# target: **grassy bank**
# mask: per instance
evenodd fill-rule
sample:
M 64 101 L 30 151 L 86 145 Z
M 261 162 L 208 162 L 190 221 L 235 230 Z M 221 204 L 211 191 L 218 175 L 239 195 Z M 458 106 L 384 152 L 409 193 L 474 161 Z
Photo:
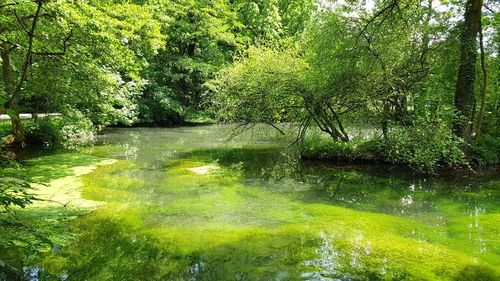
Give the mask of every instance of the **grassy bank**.
M 469 144 L 447 132 L 438 130 L 431 131 L 427 129 L 411 127 L 412 128 L 397 128 L 389 132 L 386 138 L 379 136 L 369 136 L 355 137 L 349 142 L 334 142 L 325 134 L 314 132 L 307 136 L 300 150 L 301 158 L 307 160 L 315 160 L 341 163 L 376 164 L 390 164 L 404 166 L 420 172 L 429 172 L 433 173 L 443 168 L 472 169 L 500 164 L 500 141 L 492 135 L 485 135 L 473 143 Z

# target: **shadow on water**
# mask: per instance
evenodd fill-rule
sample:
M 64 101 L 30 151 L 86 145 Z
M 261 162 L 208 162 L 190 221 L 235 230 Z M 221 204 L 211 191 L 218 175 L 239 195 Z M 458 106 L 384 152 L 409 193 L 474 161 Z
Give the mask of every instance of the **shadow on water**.
M 35 267 L 28 269 L 29 280 L 306 280 L 351 280 L 498 280 L 500 248 L 498 241 L 500 186 L 498 177 L 475 179 L 452 179 L 419 177 L 373 169 L 351 169 L 301 162 L 281 143 L 269 140 L 243 144 L 239 142 L 223 144 L 214 141 L 212 127 L 161 130 L 136 129 L 126 130 L 111 130 L 104 140 L 105 144 L 92 149 L 91 156 L 34 159 L 29 161 L 41 161 L 29 172 L 42 181 L 47 181 L 43 166 L 56 177 L 64 177 L 71 168 L 83 165 L 93 165 L 98 156 L 116 159 L 114 164 L 99 167 L 91 173 L 81 177 L 83 198 L 107 202 L 104 206 L 72 223 L 79 235 L 59 253 L 49 255 Z
M 241 179 L 245 184 L 278 192 L 298 192 L 302 200 L 313 202 L 321 201 L 356 209 L 361 210 L 394 214 L 404 214 L 411 211 L 418 212 L 437 211 L 439 207 L 436 201 L 452 201 L 456 204 L 460 203 L 462 209 L 479 208 L 499 212 L 500 191 L 498 187 L 500 180 L 494 177 L 456 177 L 450 178 L 446 175 L 439 177 L 413 175 L 399 171 L 392 173 L 384 168 L 368 167 L 362 170 L 345 167 L 339 167 L 299 161 L 294 152 L 281 147 L 269 148 L 258 148 L 251 147 L 245 148 L 196 150 L 177 155 L 178 159 L 202 159 L 208 163 L 213 162 L 242 174 Z M 296 188 L 292 185 L 307 185 L 302 188 Z

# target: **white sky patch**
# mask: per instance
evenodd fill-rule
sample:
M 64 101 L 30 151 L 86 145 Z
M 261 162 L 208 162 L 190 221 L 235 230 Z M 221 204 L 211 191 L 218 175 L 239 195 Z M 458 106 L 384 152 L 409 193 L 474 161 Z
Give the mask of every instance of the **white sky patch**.
M 348 3 L 344 0 L 336 0 L 338 1 L 332 0 L 320 0 L 319 3 L 320 10 L 324 10 L 328 9 L 335 10 L 336 8 L 348 6 L 353 5 Z M 365 0 L 364 3 L 360 2 L 360 6 L 365 8 L 368 11 L 373 11 L 375 7 L 375 1 L 373 0 Z
M 349 3 L 345 0 L 319 0 L 318 7 L 320 11 L 333 10 L 339 10 L 343 7 L 347 7 L 352 11 L 347 12 L 345 11 L 340 14 L 341 16 L 349 18 L 360 18 L 360 12 L 365 11 L 372 15 L 377 10 L 375 0 L 368 0 L 360 1 L 355 4 Z M 432 0 L 432 9 L 438 14 L 443 14 L 449 12 L 451 16 L 447 20 L 449 29 L 453 28 L 457 23 L 463 20 L 464 6 L 462 5 L 453 4 L 448 1 L 436 0 Z M 500 2 L 494 1 L 484 1 L 488 8 L 483 7 L 483 14 L 489 16 L 494 12 L 498 13 L 500 9 Z M 486 48 L 489 48 L 493 43 L 493 37 L 495 30 L 490 27 L 484 29 L 484 43 Z M 437 42 L 443 40 L 449 30 L 435 36 L 435 38 L 431 38 L 431 42 Z M 430 19 L 429 25 L 435 25 L 439 24 L 438 19 L 434 17 Z M 423 7 L 428 6 L 429 2 L 425 0 L 421 2 Z M 497 56 L 496 50 L 494 50 L 492 55 Z

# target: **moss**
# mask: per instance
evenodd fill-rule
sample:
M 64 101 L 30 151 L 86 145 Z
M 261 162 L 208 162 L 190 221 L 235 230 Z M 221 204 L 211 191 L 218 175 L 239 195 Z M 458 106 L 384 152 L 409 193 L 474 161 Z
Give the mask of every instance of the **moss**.
M 54 281 L 60 273 L 68 274 L 70 280 L 203 280 L 323 280 L 327 278 L 346 280 L 465 280 L 498 279 L 500 271 L 498 229 L 498 181 L 472 182 L 469 191 L 465 190 L 463 180 L 451 181 L 398 177 L 392 175 L 307 166 L 299 170 L 287 168 L 288 160 L 278 148 L 271 149 L 267 146 L 214 147 L 213 152 L 205 146 L 197 147 L 190 144 L 175 153 L 158 146 L 130 144 L 124 152 L 114 148 L 97 148 L 97 155 L 117 156 L 118 160 L 108 165 L 95 166 L 102 158 L 81 154 L 81 160 L 62 154 L 59 159 L 70 159 L 66 167 L 57 161 L 57 156 L 35 159 L 39 165 L 57 165 L 52 169 L 59 170 L 51 177 L 35 169 L 29 173 L 32 177 L 47 182 L 74 176 L 81 183 L 79 189 L 85 199 L 105 202 L 98 209 L 77 219 L 60 225 L 70 225 L 65 231 L 76 234 L 60 241 L 65 245 L 60 254 L 53 253 L 45 258 L 41 264 Z M 153 138 L 145 132 L 125 142 L 135 144 Z M 92 171 L 75 176 L 75 169 L 82 163 L 88 163 Z M 35 208 L 25 213 L 41 217 L 50 215 L 35 212 Z M 215 167 L 196 173 L 199 167 Z
M 47 183 L 55 179 L 59 179 L 68 176 L 76 175 L 74 168 L 83 167 L 82 169 L 88 169 L 85 167 L 93 166 L 102 161 L 103 161 L 103 158 L 96 157 L 88 155 L 75 153 L 59 153 L 51 155 L 39 157 L 26 161 L 27 178 L 31 181 L 37 183 Z
M 138 272 L 152 272 L 151 280 L 166 278 L 184 280 L 196 275 L 197 280 L 233 280 L 237 278 L 252 280 L 267 280 L 282 276 L 286 280 L 300 280 L 303 274 L 329 271 L 333 277 L 351 276 L 356 280 L 363 280 L 368 276 L 382 280 L 454 280 L 458 272 L 467 267 L 480 265 L 486 273 L 496 277 L 497 270 L 486 264 L 492 260 L 484 256 L 484 262 L 477 262 L 453 242 L 454 238 L 442 234 L 442 228 L 436 228 L 409 218 L 354 210 L 319 201 L 299 201 L 297 197 L 245 185 L 241 175 L 225 165 L 202 174 L 192 172 L 191 168 L 219 165 L 201 157 L 167 161 L 163 169 L 164 177 L 146 182 L 135 182 L 127 174 L 136 176 L 141 168 L 126 161 L 120 161 L 112 165 L 100 167 L 84 177 L 85 189 L 88 195 L 99 194 L 100 199 L 113 202 L 79 223 L 87 237 L 71 247 L 69 256 L 88 257 L 88 261 L 80 260 L 77 267 L 69 266 L 72 275 L 93 280 L 133 280 Z M 310 261 L 321 258 L 321 247 L 325 243 L 331 243 L 336 252 L 338 268 L 330 269 L 311 265 Z M 365 179 L 358 174 L 346 174 L 350 181 L 358 182 Z M 109 235 L 115 238 L 96 243 L 89 242 Z M 153 188 L 155 197 L 149 197 L 143 189 Z M 139 239 L 140 246 L 129 245 L 135 239 Z M 145 255 L 129 252 L 131 248 Z M 115 251 L 113 256 L 103 254 Z M 381 199 L 388 194 L 380 194 Z

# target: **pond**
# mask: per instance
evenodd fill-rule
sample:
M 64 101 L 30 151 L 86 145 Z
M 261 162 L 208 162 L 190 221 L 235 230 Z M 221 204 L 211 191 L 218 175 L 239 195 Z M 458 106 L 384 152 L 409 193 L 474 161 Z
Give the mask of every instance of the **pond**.
M 340 167 L 326 164 L 299 162 L 288 146 L 293 137 L 281 137 L 262 128 L 228 140 L 229 128 L 224 126 L 202 126 L 169 129 L 108 129 L 102 137 L 101 144 L 80 153 L 63 153 L 33 157 L 28 162 L 31 178 L 48 183 L 42 192 L 51 193 L 58 187 L 59 200 L 72 200 L 74 209 L 94 210 L 68 222 L 69 228 L 60 229 L 74 234 L 61 249 L 49 255 L 35 267 L 24 268 L 30 280 L 277 280 L 500 280 L 500 174 L 472 177 L 456 175 L 445 177 L 415 176 L 411 171 L 383 169 L 372 167 Z M 34 206 L 24 212 L 36 212 L 51 206 Z

